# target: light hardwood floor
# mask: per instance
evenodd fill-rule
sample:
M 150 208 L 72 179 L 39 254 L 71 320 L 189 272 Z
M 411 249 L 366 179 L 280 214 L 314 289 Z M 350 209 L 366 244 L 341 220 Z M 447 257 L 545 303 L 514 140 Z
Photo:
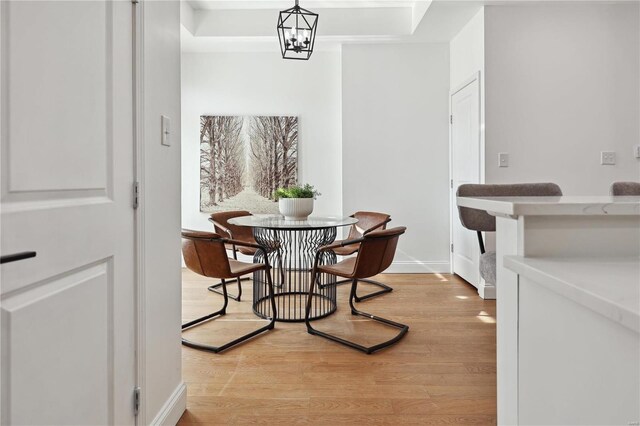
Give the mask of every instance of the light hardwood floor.
M 331 425 L 352 424 L 366 425 L 377 424 L 399 425 L 412 424 L 470 424 L 491 425 L 496 423 L 496 379 L 495 302 L 481 300 L 474 288 L 457 277 L 443 274 L 386 274 L 376 278 L 394 287 L 392 293 L 358 304 L 359 309 L 410 325 L 410 330 L 403 340 L 394 346 L 372 355 L 366 355 L 307 333 L 303 323 L 277 323 L 275 329 L 222 354 L 214 354 L 183 347 L 183 376 L 188 388 L 187 410 L 179 424 L 261 424 L 272 425 L 287 424 Z M 230 300 L 229 314 L 185 333 L 194 340 L 218 345 L 261 324 L 251 311 L 251 282 L 243 282 L 243 299 L 240 303 Z M 337 313 L 314 323 L 315 328 L 358 337 L 365 343 L 383 340 L 394 330 L 348 314 L 348 284 L 339 288 Z M 220 309 L 222 297 L 205 290 L 212 281 L 183 270 L 183 321 Z M 235 292 L 235 283 L 228 287 Z

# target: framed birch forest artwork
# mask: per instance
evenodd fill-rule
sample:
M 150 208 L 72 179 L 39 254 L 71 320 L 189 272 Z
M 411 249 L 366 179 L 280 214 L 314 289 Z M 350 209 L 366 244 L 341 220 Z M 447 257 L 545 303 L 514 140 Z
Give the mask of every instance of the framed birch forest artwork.
M 298 119 L 292 116 L 217 116 L 207 115 L 200 118 L 200 212 L 213 212 L 235 210 L 247 210 L 254 214 L 278 213 L 278 203 L 273 200 L 273 192 L 279 187 L 284 187 L 297 183 L 297 163 Z

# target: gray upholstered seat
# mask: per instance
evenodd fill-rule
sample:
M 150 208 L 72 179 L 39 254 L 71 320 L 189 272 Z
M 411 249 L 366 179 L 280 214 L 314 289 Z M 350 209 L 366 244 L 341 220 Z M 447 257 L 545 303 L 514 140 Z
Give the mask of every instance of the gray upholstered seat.
M 479 263 L 480 275 L 484 279 L 486 283 L 492 284 L 496 284 L 496 252 L 492 251 L 484 253 L 480 255 Z
M 496 284 L 496 252 L 485 252 L 482 237 L 482 232 L 494 232 L 496 228 L 496 222 L 495 217 L 490 215 L 485 211 L 458 206 L 460 221 L 464 227 L 471 230 L 477 231 L 481 254 L 479 261 L 480 274 L 487 284 Z M 559 186 L 553 183 L 525 183 L 523 184 L 464 184 L 459 187 L 457 191 L 457 196 L 479 197 L 482 196 L 489 197 L 512 196 L 562 196 L 562 192 Z
M 611 186 L 610 191 L 612 196 L 640 196 L 640 182 L 633 182 L 614 182 Z

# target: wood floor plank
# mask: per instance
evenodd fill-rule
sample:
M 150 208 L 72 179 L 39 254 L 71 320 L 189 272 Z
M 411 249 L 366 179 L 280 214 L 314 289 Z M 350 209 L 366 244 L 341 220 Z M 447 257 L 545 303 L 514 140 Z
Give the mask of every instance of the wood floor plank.
M 366 355 L 307 333 L 303 323 L 277 323 L 275 330 L 257 337 L 222 354 L 214 354 L 183 347 L 183 376 L 187 386 L 187 410 L 180 420 L 180 425 L 235 425 L 254 424 L 277 425 L 455 425 L 496 425 L 495 302 L 482 300 L 474 288 L 457 277 L 444 274 L 386 274 L 376 278 L 394 287 L 393 293 L 358 304 L 361 310 L 411 325 L 410 331 L 399 344 L 375 354 Z M 262 325 L 253 314 L 251 307 L 251 282 L 243 282 L 243 302 L 230 301 L 227 316 L 189 331 L 189 338 L 214 344 L 223 342 Z M 383 340 L 394 334 L 394 330 L 349 314 L 347 285 L 338 287 L 338 311 L 334 315 L 314 323 L 314 327 L 369 344 Z M 183 270 L 183 321 L 189 320 L 216 310 L 222 305 L 222 297 L 205 290 L 212 281 Z M 361 285 L 360 291 L 364 294 L 373 287 Z M 230 284 L 230 291 L 235 292 L 235 284 Z

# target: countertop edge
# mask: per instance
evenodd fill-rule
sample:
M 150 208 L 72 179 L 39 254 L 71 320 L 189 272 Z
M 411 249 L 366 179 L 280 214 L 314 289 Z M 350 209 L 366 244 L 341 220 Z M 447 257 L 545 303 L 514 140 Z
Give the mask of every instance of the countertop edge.
M 568 201 L 555 203 L 544 202 L 524 201 L 513 200 L 512 197 L 504 197 L 504 200 L 478 197 L 456 197 L 457 205 L 461 207 L 473 208 L 486 211 L 495 216 L 509 216 L 513 217 L 524 216 L 574 216 L 578 215 L 593 216 L 640 216 L 640 202 L 621 200 L 616 202 L 592 201 L 594 202 L 582 201 L 572 202 Z
M 505 256 L 504 261 L 504 266 L 509 269 L 515 272 L 533 280 L 540 285 L 589 309 L 637 333 L 640 333 L 640 312 L 634 312 L 616 303 L 601 296 L 579 287 L 578 285 L 555 276 L 537 267 L 532 266 L 526 263 L 526 258 L 519 256 Z

